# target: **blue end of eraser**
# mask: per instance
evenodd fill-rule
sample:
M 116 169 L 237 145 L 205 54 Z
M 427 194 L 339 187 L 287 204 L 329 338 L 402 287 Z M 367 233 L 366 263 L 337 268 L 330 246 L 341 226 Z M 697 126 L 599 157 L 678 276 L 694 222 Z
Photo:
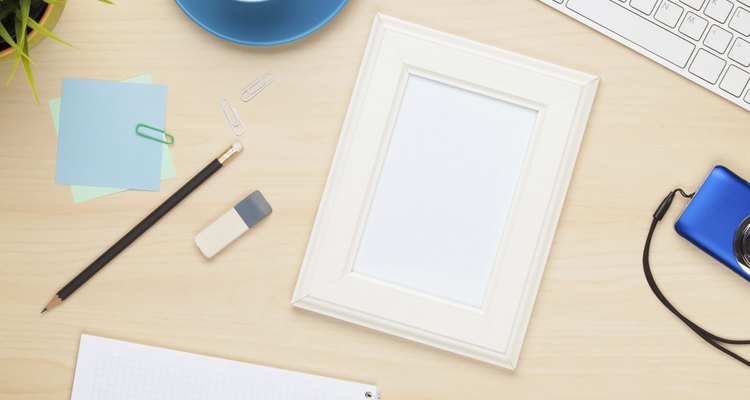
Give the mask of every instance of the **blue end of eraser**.
M 235 211 L 238 213 L 248 228 L 252 227 L 262 219 L 267 216 L 272 212 L 272 208 L 260 192 L 256 190 L 244 199 L 234 206 Z

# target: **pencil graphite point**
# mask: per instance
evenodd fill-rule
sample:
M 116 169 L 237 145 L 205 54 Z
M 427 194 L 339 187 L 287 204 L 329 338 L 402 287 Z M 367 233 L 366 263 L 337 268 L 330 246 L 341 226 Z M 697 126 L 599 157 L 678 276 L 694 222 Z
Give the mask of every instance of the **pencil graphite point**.
M 57 295 L 55 295 L 44 308 L 41 313 L 45 313 L 47 311 L 51 310 L 62 303 L 62 299 Z

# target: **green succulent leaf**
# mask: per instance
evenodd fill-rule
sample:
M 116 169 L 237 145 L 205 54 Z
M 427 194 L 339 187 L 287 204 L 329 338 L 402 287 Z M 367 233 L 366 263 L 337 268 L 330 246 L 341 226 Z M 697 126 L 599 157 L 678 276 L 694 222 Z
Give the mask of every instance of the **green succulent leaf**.
M 28 59 L 21 58 L 21 62 L 23 66 L 28 82 L 32 90 L 32 92 L 38 105 L 41 106 L 35 84 L 31 63 Z M 24 40 L 22 44 L 22 53 L 28 54 L 29 50 L 29 45 L 27 40 Z M 17 30 L 21 28 L 22 22 L 17 19 L 15 25 Z
M 17 50 L 14 54 L 14 58 L 13 67 L 9 76 L 5 84 L 9 84 L 12 80 L 15 75 L 18 68 L 21 57 L 18 51 Z
M 16 36 L 18 40 L 18 45 L 22 48 L 27 48 L 23 45 L 27 42 L 27 37 L 26 32 L 28 25 L 30 9 L 31 0 L 20 0 L 19 7 L 16 11 L 16 19 L 20 19 L 20 28 L 17 22 L 16 25 Z
M 25 59 L 21 59 L 26 76 L 37 104 L 41 107 L 41 103 L 40 103 L 37 91 L 35 84 L 33 73 L 30 62 Z M 25 44 L 25 51 L 28 52 L 28 41 Z
M 0 24 L 0 37 L 2 37 L 9 45 L 15 49 L 17 50 L 18 46 L 16 43 L 12 38 L 10 34 L 6 29 L 4 25 Z
M 22 51 L 18 44 L 13 40 L 10 34 L 2 24 L 0 24 L 0 36 L 13 48 L 24 58 L 33 63 L 30 57 Z
M 37 31 L 41 34 L 57 41 L 72 48 L 76 48 L 77 47 L 65 41 L 57 36 L 49 30 L 32 19 L 28 19 L 28 25 L 32 28 Z

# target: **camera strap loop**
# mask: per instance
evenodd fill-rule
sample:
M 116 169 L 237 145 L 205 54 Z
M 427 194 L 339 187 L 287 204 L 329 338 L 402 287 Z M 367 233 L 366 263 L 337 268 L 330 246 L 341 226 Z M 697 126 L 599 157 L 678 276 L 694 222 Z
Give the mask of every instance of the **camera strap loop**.
M 750 344 L 750 340 L 743 340 L 727 339 L 716 335 L 710 332 L 696 324 L 677 310 L 664 295 L 657 285 L 652 273 L 649 258 L 650 248 L 653 235 L 658 224 L 664 216 L 669 208 L 676 194 L 679 193 L 686 198 L 692 198 L 694 194 L 688 194 L 681 189 L 676 189 L 671 192 L 661 203 L 655 212 L 653 218 L 646 240 L 643 255 L 643 268 L 646 279 L 652 291 L 662 304 L 705 341 L 714 347 L 746 365 L 750 367 L 750 361 L 736 353 L 724 347 L 721 343 L 727 344 L 740 345 Z

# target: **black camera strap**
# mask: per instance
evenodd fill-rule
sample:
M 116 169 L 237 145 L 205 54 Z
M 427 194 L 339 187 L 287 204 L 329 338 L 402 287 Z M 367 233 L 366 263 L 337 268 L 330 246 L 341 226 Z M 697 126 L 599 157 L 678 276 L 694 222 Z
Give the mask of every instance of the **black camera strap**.
M 652 273 L 649 258 L 650 248 L 653 235 L 658 224 L 665 215 L 677 193 L 681 194 L 684 198 L 692 198 L 694 194 L 688 194 L 681 189 L 676 189 L 670 193 L 661 203 L 653 215 L 653 219 L 646 240 L 643 255 L 643 268 L 646 279 L 652 291 L 665 307 L 669 310 L 698 335 L 704 340 L 714 347 L 746 365 L 750 367 L 750 361 L 725 347 L 720 343 L 736 345 L 741 345 L 750 344 L 750 340 L 741 340 L 727 339 L 716 335 L 699 326 L 681 313 L 674 307 L 664 295 L 657 285 Z

